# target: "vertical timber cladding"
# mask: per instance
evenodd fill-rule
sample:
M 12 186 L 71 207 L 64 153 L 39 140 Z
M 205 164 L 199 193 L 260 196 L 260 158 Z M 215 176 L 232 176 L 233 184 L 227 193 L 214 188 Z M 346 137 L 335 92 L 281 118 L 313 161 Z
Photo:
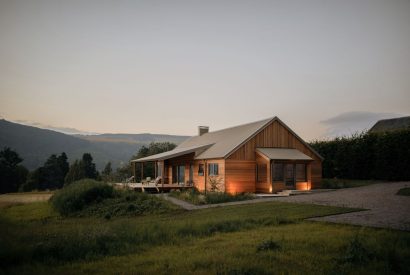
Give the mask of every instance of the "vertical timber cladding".
M 218 175 L 214 177 L 215 179 L 216 180 L 220 182 L 219 185 L 219 191 L 224 192 L 225 190 L 225 160 L 223 159 L 208 159 L 206 160 L 196 160 L 194 163 L 194 173 L 193 177 L 194 181 L 194 186 L 200 191 L 204 191 L 206 186 L 207 190 L 211 189 L 210 188 L 210 183 L 209 185 L 210 178 L 209 171 L 208 167 L 205 167 L 205 165 L 207 166 L 211 163 L 219 164 L 218 165 Z M 204 165 L 204 172 L 207 175 L 200 176 L 198 173 L 200 164 Z M 205 179 L 207 181 L 205 186 Z
M 255 166 L 256 170 L 256 192 L 267 193 L 269 193 L 271 188 L 270 179 L 271 178 L 270 173 L 270 160 L 264 157 L 257 153 L 256 154 L 256 162 Z
M 229 168 L 230 169 L 238 170 L 235 167 L 235 163 L 239 164 L 243 161 L 253 161 L 253 166 L 255 166 L 256 159 L 255 152 L 257 147 L 289 148 L 293 148 L 298 150 L 314 159 L 311 163 L 311 188 L 319 188 L 322 176 L 322 166 L 321 159 L 304 144 L 292 133 L 284 126 L 279 121 L 275 120 L 255 136 L 249 140 L 229 156 L 226 161 L 226 181 L 229 185 L 234 183 L 234 179 L 231 180 Z M 247 167 L 245 173 L 249 173 L 249 167 Z M 251 184 L 248 182 L 243 184 L 247 186 Z M 255 186 L 255 176 L 253 179 L 253 183 Z M 245 177 L 250 180 L 249 176 Z M 242 189 L 250 189 L 245 187 Z M 244 167 L 245 163 L 241 165 Z

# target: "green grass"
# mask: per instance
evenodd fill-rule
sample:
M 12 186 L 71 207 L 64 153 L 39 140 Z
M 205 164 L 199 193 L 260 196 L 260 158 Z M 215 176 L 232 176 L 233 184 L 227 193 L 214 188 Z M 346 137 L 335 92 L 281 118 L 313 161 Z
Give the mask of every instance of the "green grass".
M 182 191 L 177 190 L 170 192 L 169 195 L 175 198 L 186 201 L 193 204 L 198 205 L 213 204 L 229 202 L 248 200 L 251 200 L 256 198 L 254 194 L 248 193 L 231 194 L 223 192 L 200 192 L 195 189 L 190 189 L 192 190 Z
M 178 208 L 166 213 L 134 217 L 115 217 L 109 220 L 95 217 L 62 217 L 52 210 L 50 203 L 42 202 L 0 209 L 0 273 L 21 274 L 91 274 L 190 274 L 270 274 L 275 273 L 338 274 L 355 273 L 380 274 L 392 272 L 409 273 L 409 265 L 407 260 L 410 256 L 410 234 L 406 232 L 304 221 L 307 218 L 347 212 L 356 210 L 337 207 L 273 202 L 206 209 L 187 212 Z
M 400 189 L 397 193 L 397 195 L 408 196 L 410 196 L 410 188 L 404 188 Z
M 341 179 L 334 179 L 324 178 L 326 179 L 322 179 L 322 188 L 330 189 L 334 189 L 349 188 L 365 186 L 373 184 L 379 183 L 382 181 L 372 180 L 361 180 Z

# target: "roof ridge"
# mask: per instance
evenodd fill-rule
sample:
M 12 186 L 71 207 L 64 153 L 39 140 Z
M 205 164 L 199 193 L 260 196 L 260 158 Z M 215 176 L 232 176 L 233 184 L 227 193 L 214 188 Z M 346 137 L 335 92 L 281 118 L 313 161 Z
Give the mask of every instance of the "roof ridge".
M 247 125 L 259 123 L 266 120 L 270 120 L 269 121 L 275 118 L 276 116 L 272 117 L 271 117 L 264 119 L 263 119 L 256 121 L 246 123 L 242 124 L 229 127 L 221 129 L 215 131 L 211 131 L 203 135 L 205 135 L 211 133 L 216 133 L 222 131 L 231 129 L 244 126 L 248 126 Z M 193 137 L 195 137 L 194 135 Z

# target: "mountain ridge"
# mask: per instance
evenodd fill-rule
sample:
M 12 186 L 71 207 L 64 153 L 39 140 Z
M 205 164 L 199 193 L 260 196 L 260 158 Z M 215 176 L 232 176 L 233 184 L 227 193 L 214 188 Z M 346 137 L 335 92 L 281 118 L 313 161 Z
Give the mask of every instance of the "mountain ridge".
M 147 145 L 152 142 L 162 142 L 169 141 L 177 144 L 189 137 L 183 136 L 160 134 L 151 134 L 147 133 L 141 134 L 108 134 L 84 135 L 71 135 L 47 129 L 30 126 L 8 121 L 4 119 L 0 119 L 0 148 L 9 147 L 17 152 L 24 160 L 22 164 L 31 170 L 41 166 L 51 154 L 59 154 L 64 151 L 71 162 L 82 157 L 82 153 L 91 153 L 98 169 L 101 170 L 108 161 L 111 161 L 114 168 L 118 167 L 126 163 L 143 145 Z

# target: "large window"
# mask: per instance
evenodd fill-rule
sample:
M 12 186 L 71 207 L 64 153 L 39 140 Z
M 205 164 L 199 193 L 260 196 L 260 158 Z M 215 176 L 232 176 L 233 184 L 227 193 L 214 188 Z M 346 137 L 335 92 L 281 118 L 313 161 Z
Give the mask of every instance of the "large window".
M 283 172 L 284 170 L 283 163 L 274 163 L 273 168 L 273 181 L 282 181 L 284 180 L 284 176 Z
M 306 164 L 296 164 L 296 181 L 306 181 Z
M 219 169 L 218 164 L 212 163 L 210 163 L 208 167 L 209 170 L 208 174 L 211 176 L 215 176 L 219 174 L 219 170 L 218 172 Z
M 172 169 L 172 175 L 173 183 L 175 183 L 184 184 L 185 180 L 185 167 L 184 165 L 181 165 L 177 166 L 173 166 Z
M 203 164 L 199 164 L 198 169 L 198 176 L 203 176 L 204 174 L 204 165 Z

